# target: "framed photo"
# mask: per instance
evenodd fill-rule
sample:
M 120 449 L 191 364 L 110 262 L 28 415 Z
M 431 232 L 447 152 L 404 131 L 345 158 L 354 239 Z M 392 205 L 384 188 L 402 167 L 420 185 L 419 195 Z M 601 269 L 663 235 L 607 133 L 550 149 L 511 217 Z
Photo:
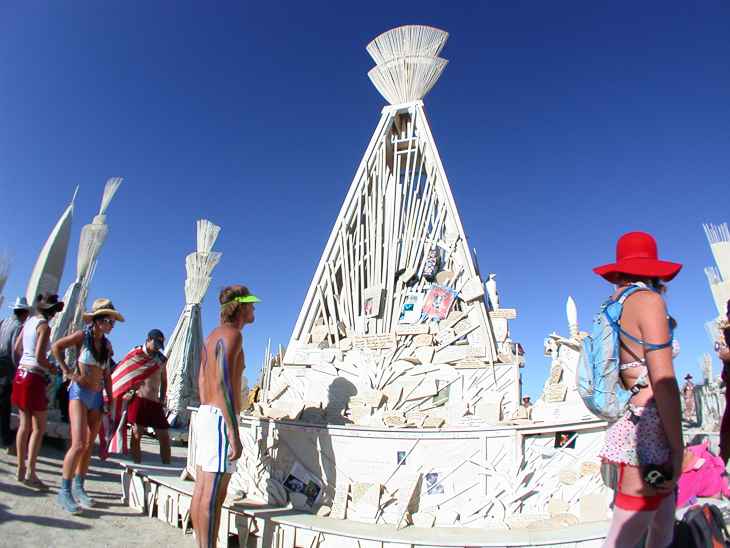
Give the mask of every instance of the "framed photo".
M 422 295 L 419 293 L 408 293 L 405 298 L 398 321 L 399 324 L 414 324 L 420 319 L 422 311 Z
M 422 314 L 427 317 L 438 321 L 446 318 L 453 303 L 458 293 L 447 286 L 437 286 L 432 284 L 430 289 L 426 297 L 422 310 Z
M 377 287 L 367 288 L 363 291 L 362 312 L 362 316 L 367 317 L 377 317 L 380 313 L 380 309 L 383 298 L 383 288 L 379 286 Z

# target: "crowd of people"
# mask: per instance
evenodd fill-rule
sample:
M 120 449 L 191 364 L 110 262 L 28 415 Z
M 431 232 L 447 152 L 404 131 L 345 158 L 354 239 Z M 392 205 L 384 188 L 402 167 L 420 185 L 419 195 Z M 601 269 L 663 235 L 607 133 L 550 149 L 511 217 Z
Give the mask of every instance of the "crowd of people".
M 14 315 L 0 323 L 0 436 L 9 453 L 17 453 L 17 480 L 34 489 L 48 490 L 36 474 L 36 462 L 46 423 L 46 378 L 55 378 L 58 368 L 69 385 L 69 418 L 71 426 L 71 445 L 64 459 L 58 504 L 73 515 L 96 503 L 84 490 L 84 480 L 89 467 L 92 448 L 103 424 L 112 425 L 102 432 L 102 447 L 125 448 L 127 423 L 132 424 L 131 453 L 136 463 L 141 461 L 140 439 L 148 427 L 155 428 L 163 463 L 170 463 L 170 445 L 164 408 L 166 374 L 163 333 L 156 329 L 150 330 L 145 344 L 131 350 L 114 369 L 112 363 L 113 347 L 107 338 L 117 322 L 125 321 L 109 299 L 98 299 L 83 317 L 86 326 L 50 344 L 50 320 L 65 307 L 55 294 L 42 294 L 31 307 L 22 297 L 11 306 Z M 614 299 L 630 285 L 640 284 L 642 288 L 625 299 L 621 317 L 620 352 L 621 381 L 627 387 L 641 387 L 634 391 L 627 413 L 607 428 L 606 441 L 598 456 L 619 472 L 612 521 L 604 546 L 635 546 L 648 530 L 646 546 L 665 547 L 672 543 L 678 485 L 681 500 L 690 500 L 692 494 L 682 490 L 682 472 L 701 472 L 698 462 L 710 462 L 709 467 L 723 475 L 730 453 L 730 412 L 723 417 L 718 462 L 707 456 L 707 445 L 684 449 L 681 422 L 694 412 L 694 388 L 689 374 L 680 394 L 672 360 L 680 349 L 674 338 L 675 320 L 668 315 L 664 299 L 666 284 L 677 275 L 683 265 L 659 259 L 655 239 L 644 232 L 632 232 L 618 239 L 616 261 L 593 270 L 616 287 Z M 213 545 L 218 533 L 220 513 L 229 480 L 242 451 L 237 425 L 241 377 L 245 366 L 241 332 L 244 326 L 254 321 L 254 303 L 259 302 L 244 286 L 229 286 L 220 292 L 220 325 L 209 334 L 203 347 L 199 377 L 200 408 L 196 418 L 196 483 L 190 512 L 199 546 Z M 19 408 L 20 424 L 13 446 L 9 426 L 10 402 Z M 730 352 L 726 346 L 719 354 L 724 363 L 723 378 L 730 381 Z M 78 359 L 74 368 L 66 360 L 66 351 L 75 348 Z M 730 302 L 725 340 L 730 347 Z M 680 396 L 693 401 L 686 403 L 683 417 Z M 526 395 L 523 406 L 532 406 Z M 33 306 L 38 314 L 29 316 Z M 727 490 L 727 477 L 721 487 Z
M 49 322 L 65 307 L 56 294 L 45 293 L 38 296 L 32 306 L 22 297 L 12 304 L 13 315 L 0 323 L 0 438 L 8 454 L 17 455 L 17 481 L 37 491 L 49 491 L 36 472 L 37 459 L 46 425 L 49 386 L 55 386 L 59 371 L 68 387 L 71 442 L 63 461 L 61 487 L 58 494 L 58 505 L 71 514 L 81 514 L 84 507 L 93 507 L 97 502 L 85 491 L 84 484 L 96 438 L 100 436 L 100 454 L 104 459 L 107 451 L 126 452 L 127 426 L 132 426 L 130 450 L 133 461 L 141 463 L 141 437 L 151 427 L 159 441 L 162 462 L 169 465 L 171 458 L 169 427 L 164 405 L 167 388 L 166 359 L 163 353 L 165 338 L 160 329 L 151 329 L 143 345 L 134 348 L 115 365 L 112 359 L 114 352 L 108 336 L 117 323 L 126 321 L 108 298 L 95 300 L 90 311 L 83 314 L 84 327 L 51 343 Z M 200 546 L 214 546 L 220 524 L 220 515 L 228 484 L 242 450 L 237 423 L 240 407 L 241 378 L 245 367 L 241 330 L 254 320 L 254 303 L 261 302 L 242 285 L 227 286 L 220 294 L 220 325 L 205 339 L 199 376 L 200 409 L 197 415 L 196 480 L 190 515 Z M 13 440 L 10 426 L 11 404 L 18 407 L 21 423 Z M 75 350 L 76 363 L 73 367 L 67 359 L 67 350 Z
M 63 509 L 72 514 L 82 514 L 82 507 L 93 507 L 97 502 L 85 491 L 84 484 L 91 460 L 94 444 L 105 421 L 108 430 L 101 438 L 101 455 L 105 458 L 108 445 L 126 452 L 126 423 L 132 424 L 131 454 L 134 461 L 141 462 L 140 440 L 147 428 L 153 428 L 160 443 L 162 463 L 169 464 L 171 455 L 169 427 L 163 405 L 166 394 L 166 359 L 163 353 L 165 337 L 159 329 L 149 331 L 146 343 L 130 351 L 115 367 L 112 344 L 107 337 L 117 322 L 124 322 L 124 318 L 107 298 L 94 301 L 90 312 L 83 314 L 84 327 L 50 344 L 50 324 L 55 315 L 63 311 L 64 304 L 55 293 L 42 293 L 31 306 L 22 296 L 10 306 L 14 314 L 0 323 L 0 439 L 8 454 L 17 456 L 17 481 L 37 491 L 49 491 L 49 487 L 38 477 L 36 467 L 43 436 L 46 428 L 49 399 L 53 400 L 60 384 L 67 388 L 71 443 L 63 461 L 61 485 L 57 501 Z M 10 422 L 12 405 L 18 406 L 19 429 L 13 438 Z M 118 432 L 125 436 L 124 444 L 118 445 L 107 443 L 106 438 L 118 439 Z M 67 352 L 71 348 L 77 361 L 73 367 L 67 361 Z M 124 415 L 116 410 L 127 411 L 126 420 L 118 420 Z M 119 387 L 124 391 L 120 398 Z

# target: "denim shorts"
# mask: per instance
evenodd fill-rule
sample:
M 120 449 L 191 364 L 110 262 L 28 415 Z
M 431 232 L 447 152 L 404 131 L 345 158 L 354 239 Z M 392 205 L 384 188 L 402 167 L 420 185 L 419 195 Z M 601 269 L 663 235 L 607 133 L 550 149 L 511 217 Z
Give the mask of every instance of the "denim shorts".
M 104 403 L 103 392 L 101 391 L 95 392 L 89 389 L 79 386 L 76 382 L 72 382 L 70 386 L 69 395 L 69 400 L 78 400 L 85 404 L 88 411 L 102 408 Z

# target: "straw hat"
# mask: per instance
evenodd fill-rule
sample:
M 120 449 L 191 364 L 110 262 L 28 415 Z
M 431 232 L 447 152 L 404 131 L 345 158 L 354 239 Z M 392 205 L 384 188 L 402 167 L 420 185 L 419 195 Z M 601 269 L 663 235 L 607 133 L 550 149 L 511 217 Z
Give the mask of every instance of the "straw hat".
M 649 234 L 642 232 L 631 232 L 621 237 L 617 243 L 616 254 L 616 262 L 614 263 L 594 268 L 594 272 L 598 274 L 611 283 L 617 284 L 621 273 L 662 279 L 665 283 L 672 280 L 683 266 L 678 263 L 658 260 L 657 245 L 655 239 Z
M 95 317 L 100 316 L 110 316 L 120 322 L 125 322 L 124 317 L 118 312 L 116 310 L 112 302 L 107 299 L 96 299 L 93 304 L 91 313 L 83 313 L 83 320 L 87 325 L 93 322 Z

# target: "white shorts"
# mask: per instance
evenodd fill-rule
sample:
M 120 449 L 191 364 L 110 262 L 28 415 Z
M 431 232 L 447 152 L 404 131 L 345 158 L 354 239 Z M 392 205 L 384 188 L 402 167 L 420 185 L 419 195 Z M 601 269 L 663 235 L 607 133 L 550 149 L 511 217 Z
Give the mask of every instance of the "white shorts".
M 196 441 L 195 454 L 195 465 L 201 467 L 202 471 L 216 473 L 231 473 L 235 472 L 237 460 L 232 461 L 227 459 L 229 444 L 227 434 L 227 428 L 223 416 L 222 411 L 218 408 L 207 405 L 201 405 L 197 413 L 195 421 L 195 437 Z

